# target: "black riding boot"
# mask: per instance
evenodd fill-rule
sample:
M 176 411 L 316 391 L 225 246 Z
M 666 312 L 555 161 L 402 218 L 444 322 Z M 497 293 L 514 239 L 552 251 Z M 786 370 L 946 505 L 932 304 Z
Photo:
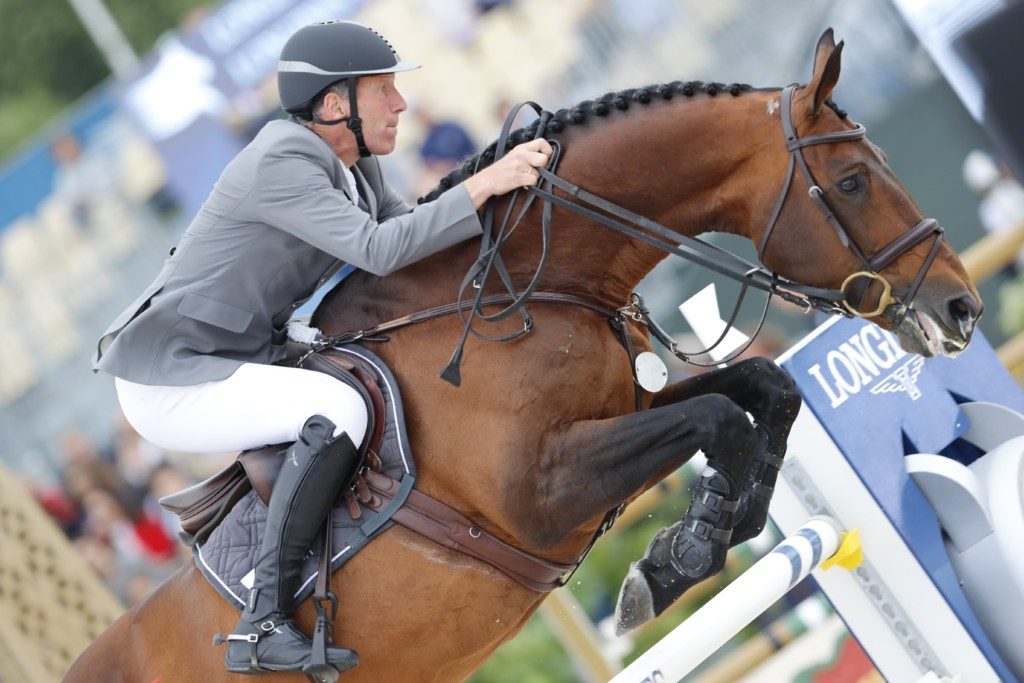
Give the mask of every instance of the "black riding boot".
M 334 499 L 357 465 L 358 451 L 346 433 L 332 439 L 334 423 L 318 414 L 306 422 L 297 441 L 287 451 L 270 499 L 264 538 L 255 567 L 255 579 L 246 607 L 228 640 L 226 663 L 228 671 L 245 674 L 258 674 L 264 671 L 303 670 L 310 665 L 312 641 L 297 629 L 292 620 L 295 604 L 294 598 L 304 558 L 331 510 Z M 326 662 L 340 672 L 358 665 L 358 655 L 350 649 L 327 647 Z
M 660 531 L 649 545 L 642 560 L 633 563 L 621 589 L 616 610 L 616 632 L 620 635 L 659 615 L 692 586 L 717 573 L 723 568 L 730 541 L 734 513 L 738 505 L 738 487 L 728 475 L 709 466 L 694 487 L 691 503 L 682 521 Z

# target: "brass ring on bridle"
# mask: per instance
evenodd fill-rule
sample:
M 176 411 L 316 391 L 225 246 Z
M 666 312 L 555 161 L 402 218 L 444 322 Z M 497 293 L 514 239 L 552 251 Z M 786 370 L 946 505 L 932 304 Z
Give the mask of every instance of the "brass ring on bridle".
M 850 305 L 845 298 L 841 302 L 844 308 L 855 316 L 865 318 L 871 318 L 882 314 L 889 305 L 900 303 L 892 296 L 892 288 L 889 282 L 882 276 L 876 273 L 867 271 L 858 271 L 847 277 L 841 285 L 840 290 L 844 295 L 848 294 L 847 289 L 856 279 L 863 277 L 879 282 L 882 287 L 882 291 L 879 297 L 878 306 L 873 310 L 869 312 L 861 312 Z

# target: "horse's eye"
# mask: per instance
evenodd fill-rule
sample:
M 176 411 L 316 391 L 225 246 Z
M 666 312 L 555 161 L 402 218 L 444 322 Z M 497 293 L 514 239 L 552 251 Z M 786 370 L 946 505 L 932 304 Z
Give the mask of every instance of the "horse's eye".
M 838 183 L 838 187 L 843 193 L 851 194 L 860 189 L 860 184 L 856 176 L 851 176 L 842 180 Z

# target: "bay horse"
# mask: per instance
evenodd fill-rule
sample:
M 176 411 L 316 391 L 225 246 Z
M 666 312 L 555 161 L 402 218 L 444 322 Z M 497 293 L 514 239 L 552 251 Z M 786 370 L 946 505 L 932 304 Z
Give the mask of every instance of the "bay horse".
M 737 482 L 753 480 L 770 491 L 800 400 L 793 381 L 768 359 L 752 359 L 643 394 L 642 410 L 634 410 L 634 378 L 628 357 L 604 318 L 584 307 L 531 303 L 534 330 L 511 343 L 493 344 L 470 338 L 465 350 L 460 388 L 439 380 L 435 372 L 446 364 L 463 326 L 455 315 L 392 331 L 390 341 L 372 346 L 400 381 L 421 491 L 445 502 L 505 542 L 558 563 L 571 563 L 582 553 L 609 510 L 630 501 L 701 451 Z M 952 250 L 940 240 L 906 240 L 908 227 L 926 223 L 882 155 L 829 98 L 839 76 L 841 48 L 828 30 L 818 41 L 811 81 L 791 92 L 791 121 L 800 139 L 844 134 L 806 147 L 780 136 L 781 90 L 680 82 L 608 95 L 557 113 L 546 131 L 564 150 L 557 173 L 578 186 L 685 235 L 715 230 L 740 234 L 761 245 L 764 266 L 793 281 L 835 290 L 864 264 L 859 254 L 876 254 L 895 242 L 903 247 L 880 268 L 895 297 L 913 308 L 894 317 L 892 304 L 869 318 L 895 333 L 906 351 L 953 356 L 967 346 L 982 306 L 978 294 Z M 344 681 L 447 681 L 465 679 L 526 623 L 544 597 L 489 566 L 396 526 L 377 538 L 333 576 L 332 587 L 342 600 L 334 640 L 359 652 L 361 663 Z M 211 646 L 211 635 L 229 631 L 238 614 L 190 563 L 122 617 L 80 656 L 64 679 L 70 683 L 228 681 L 223 650 Z M 641 240 L 615 232 L 563 207 L 556 207 L 543 290 L 570 294 L 612 309 L 628 305 L 633 288 L 666 254 Z M 476 262 L 479 245 L 472 239 L 382 279 L 361 272 L 347 279 L 322 302 L 312 322 L 330 335 L 368 326 L 454 300 L 462 275 Z M 540 255 L 541 202 L 535 202 L 502 250 L 511 278 L 522 290 Z M 631 571 L 619 600 L 637 621 L 659 612 L 661 607 Z M 823 216 L 802 175 L 791 168 L 798 149 L 835 216 Z M 760 532 L 766 509 L 747 518 L 731 541 Z M 427 200 L 464 179 L 477 161 L 471 160 L 443 181 Z M 652 348 L 644 329 L 630 323 L 629 337 L 638 352 Z M 315 615 L 308 600 L 298 611 L 299 626 L 309 633 Z M 514 331 L 521 323 L 514 316 L 492 326 L 501 333 Z M 266 674 L 274 680 L 303 680 L 294 674 Z M 645 559 L 657 563 L 657 536 Z M 849 238 L 838 235 L 831 221 L 839 219 Z

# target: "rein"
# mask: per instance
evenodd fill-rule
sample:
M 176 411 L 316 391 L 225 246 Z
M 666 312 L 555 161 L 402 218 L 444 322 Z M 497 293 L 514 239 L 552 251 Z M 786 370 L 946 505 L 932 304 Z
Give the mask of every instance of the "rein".
M 382 332 L 458 312 L 465 326 L 449 363 L 438 375 L 457 387 L 461 382 L 460 367 L 464 346 L 470 334 L 490 341 L 511 341 L 533 330 L 533 320 L 525 306 L 528 301 L 569 304 L 586 307 L 607 317 L 618 331 L 626 317 L 644 325 L 659 342 L 684 363 L 708 367 L 734 360 L 750 346 L 763 326 L 773 295 L 808 310 L 813 309 L 833 315 L 868 318 L 894 311 L 893 326 L 901 324 L 942 243 L 944 232 L 936 220 L 926 217 L 869 258 L 864 253 L 830 207 L 803 156 L 803 147 L 863 139 L 866 130 L 860 123 L 853 129 L 800 138 L 791 119 L 794 84 L 783 88 L 780 105 L 782 130 L 790 156 L 785 178 L 757 252 L 762 259 L 787 198 L 797 166 L 809 186 L 808 194 L 842 242 L 859 259 L 865 268 L 848 276 L 837 290 L 797 283 L 698 238 L 686 236 L 570 183 L 555 173 L 562 152 L 558 141 L 550 140 L 554 150 L 547 168 L 540 168 L 538 185 L 527 188 L 528 195 L 512 219 L 521 189 L 514 190 L 500 226 L 494 231 L 495 201 L 488 201 L 484 213 L 480 255 L 462 281 L 457 302 L 404 316 L 366 329 L 322 339 L 322 346 L 359 341 L 383 341 Z M 584 298 L 536 290 L 548 260 L 552 206 L 562 207 L 597 223 L 739 282 L 741 286 L 734 308 L 720 337 L 708 348 L 695 352 L 683 352 L 670 335 L 652 318 L 641 297 L 634 293 L 628 305 L 614 311 Z M 542 200 L 542 252 L 532 279 L 523 292 L 518 292 L 499 253 L 537 197 Z M 705 363 L 692 359 L 716 348 L 734 326 L 743 301 L 750 288 L 766 292 L 765 303 L 756 329 L 745 345 L 723 360 Z M 879 272 L 931 236 L 936 238 L 903 301 L 892 294 L 892 286 Z M 506 119 L 495 148 L 494 162 L 504 155 L 514 118 L 524 106 L 532 107 L 540 117 L 533 138 L 542 138 L 552 114 L 533 102 L 522 102 L 513 107 Z M 475 318 L 493 322 L 519 312 L 524 328 L 502 337 L 487 337 L 473 328 Z M 858 309 L 872 281 L 883 287 L 876 309 L 865 312 Z M 497 272 L 508 294 L 484 296 L 484 286 L 492 270 Z M 484 307 L 507 303 L 501 311 L 485 315 Z M 847 302 L 854 289 L 859 289 L 855 306 Z M 471 285 L 474 291 L 471 303 L 462 296 Z
M 495 202 L 493 198 L 487 202 L 482 223 L 483 227 L 479 257 L 467 273 L 460 286 L 457 300 L 461 304 L 465 290 L 471 283 L 476 291 L 468 317 L 462 315 L 461 307 L 457 308 L 464 324 L 463 333 L 447 366 L 440 371 L 439 377 L 457 387 L 461 384 L 460 368 L 464 346 L 470 333 L 482 339 L 493 341 L 511 341 L 531 331 L 534 323 L 524 304 L 536 289 L 547 262 L 550 237 L 551 203 L 544 202 L 541 225 L 542 231 L 542 252 L 533 277 L 522 294 L 518 293 L 501 256 L 500 249 L 518 226 L 537 195 L 530 193 L 509 228 L 512 213 L 522 189 L 518 188 L 512 193 L 503 221 L 493 237 Z M 514 120 L 524 106 L 533 107 L 539 118 L 533 139 L 542 138 L 552 114 L 531 101 L 519 103 L 513 107 L 507 116 L 496 144 L 493 164 L 504 156 Z M 484 287 L 492 268 L 497 271 L 502 282 L 512 299 L 506 309 L 490 315 L 483 314 L 481 305 Z M 473 321 L 477 316 L 486 321 L 500 320 L 518 311 L 523 321 L 522 330 L 497 338 L 486 337 L 473 329 Z M 560 145 L 552 140 L 553 152 L 548 165 L 555 169 L 560 158 Z

